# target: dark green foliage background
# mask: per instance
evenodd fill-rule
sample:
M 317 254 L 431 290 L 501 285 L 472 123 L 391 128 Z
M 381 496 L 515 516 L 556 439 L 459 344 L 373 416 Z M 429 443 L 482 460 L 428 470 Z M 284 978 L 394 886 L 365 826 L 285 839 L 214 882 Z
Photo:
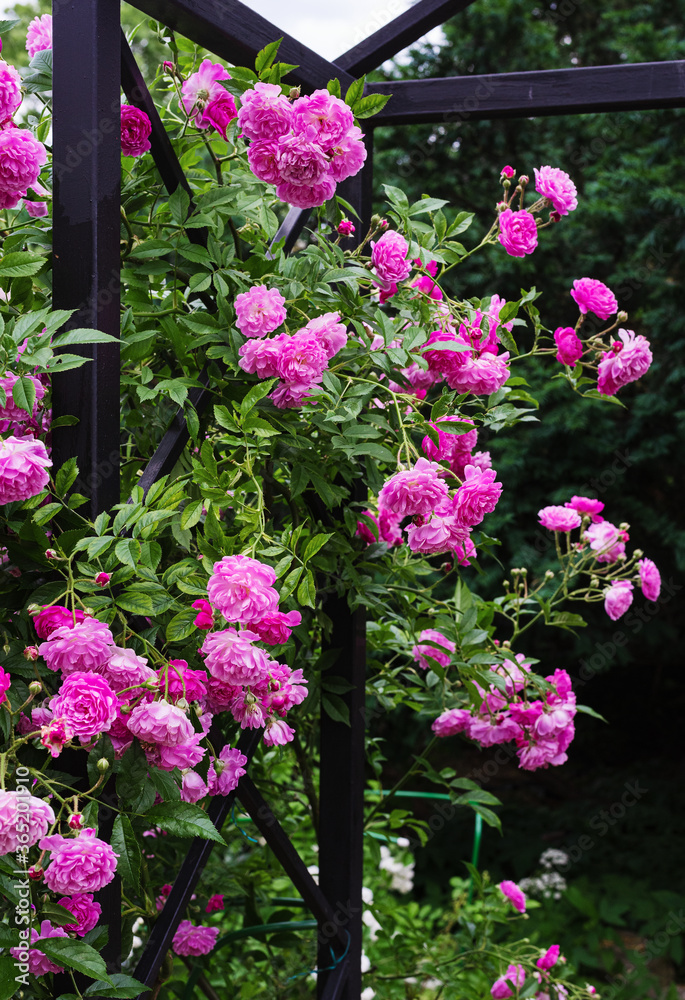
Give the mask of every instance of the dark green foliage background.
M 503 799 L 504 840 L 487 830 L 482 861 L 497 879 L 531 875 L 544 848 L 573 846 L 599 810 L 619 799 L 626 781 L 641 779 L 649 793 L 571 866 L 566 878 L 581 881 L 575 906 L 564 900 L 561 920 L 576 943 L 573 957 L 587 968 L 618 967 L 605 942 L 624 927 L 649 936 L 675 902 L 653 893 L 685 893 L 675 834 L 685 818 L 680 779 L 685 763 L 679 724 L 685 704 L 681 634 L 685 528 L 682 516 L 685 344 L 682 298 L 685 203 L 682 158 L 685 130 L 684 111 L 643 111 L 377 129 L 374 142 L 377 210 L 383 211 L 382 182 L 404 187 L 412 198 L 425 193 L 450 200 L 456 210 L 482 212 L 499 198 L 499 170 L 506 164 L 533 177 L 533 168 L 546 163 L 568 171 L 578 187 L 579 209 L 542 234 L 537 253 L 520 262 L 494 250 L 452 272 L 453 291 L 460 296 L 498 294 L 511 299 L 534 283 L 542 291 L 541 314 L 550 328 L 574 323 L 578 313 L 568 293 L 575 278 L 589 275 L 608 283 L 629 315 L 626 325 L 651 341 L 655 361 L 645 379 L 620 393 L 628 410 L 587 399 L 581 406 L 561 379 L 542 396 L 541 423 L 521 425 L 512 437 L 478 444 L 490 448 L 505 491 L 487 529 L 503 542 L 498 554 L 505 568 L 525 564 L 534 578 L 545 569 L 554 551 L 535 514 L 540 507 L 583 492 L 604 500 L 609 520 L 630 522 L 631 541 L 657 562 L 667 586 L 658 609 L 636 596 L 638 614 L 613 624 L 599 605 L 589 609 L 589 626 L 579 637 L 540 629 L 525 647 L 550 670 L 563 666 L 577 679 L 584 667 L 591 678 L 577 693 L 605 715 L 611 725 L 580 717 L 569 765 L 531 776 L 505 766 L 485 786 Z M 445 25 L 448 47 L 418 46 L 383 79 L 446 76 L 679 59 L 685 56 L 684 3 L 592 4 L 570 0 L 534 6 L 519 0 L 480 0 Z M 465 815 L 449 822 L 417 859 L 420 884 L 429 898 L 439 896 L 445 873 L 471 854 L 472 820 Z M 446 740 L 442 761 L 467 774 L 491 758 Z M 397 720 L 388 720 L 385 734 L 399 761 L 415 737 Z M 487 595 L 503 571 L 491 562 L 474 588 Z M 615 900 L 615 914 L 595 910 L 602 896 Z

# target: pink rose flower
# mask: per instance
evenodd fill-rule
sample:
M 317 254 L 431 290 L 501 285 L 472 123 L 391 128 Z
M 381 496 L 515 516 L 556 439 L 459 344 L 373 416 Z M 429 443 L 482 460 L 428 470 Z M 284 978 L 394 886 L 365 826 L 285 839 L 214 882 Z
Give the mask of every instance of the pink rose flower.
M 210 897 L 206 907 L 205 912 L 210 913 L 225 910 L 224 899 L 223 894 L 215 894 Z
M 49 638 L 52 632 L 61 627 L 72 627 L 76 624 L 85 620 L 85 613 L 77 608 L 73 612 L 63 606 L 53 605 L 44 607 L 34 616 L 33 621 L 34 627 L 39 637 L 44 640 Z
M 201 776 L 192 770 L 187 770 L 183 775 L 180 797 L 182 801 L 196 803 L 208 794 L 208 788 Z
M 42 838 L 39 844 L 40 849 L 51 851 L 51 860 L 44 874 L 46 886 L 52 891 L 67 895 L 96 892 L 112 881 L 116 873 L 116 860 L 118 856 L 106 842 L 97 838 L 95 829 L 87 828 L 74 838 L 67 838 L 57 834 Z
M 509 165 L 505 165 L 501 171 L 501 175 L 509 179 L 513 177 L 515 173 L 515 171 L 513 167 Z
M 46 217 L 48 214 L 48 204 L 45 202 L 24 200 L 24 207 L 29 215 L 34 218 Z
M 420 457 L 412 469 L 399 472 L 390 478 L 381 489 L 379 496 L 379 504 L 401 516 L 429 515 L 448 494 L 448 488 L 444 480 L 437 477 L 443 470 L 439 464 Z
M 550 201 L 555 212 L 562 216 L 566 215 L 577 207 L 577 190 L 569 175 L 560 169 L 549 166 L 543 166 L 534 169 L 535 177 L 535 190 Z
M 278 164 L 281 184 L 312 187 L 324 181 L 328 172 L 329 163 L 327 157 L 316 139 L 316 132 L 314 128 L 310 128 L 300 133 L 291 133 L 278 138 Z
M 172 942 L 173 951 L 180 956 L 198 956 L 208 954 L 214 948 L 219 932 L 219 927 L 195 926 L 188 920 L 183 920 L 179 925 Z
M 601 563 L 613 563 L 625 556 L 625 542 L 624 533 L 609 521 L 602 521 L 590 524 L 584 533 L 583 538 L 588 541 L 597 561 Z
M 633 601 L 633 584 L 627 580 L 614 581 L 611 586 L 605 593 L 604 605 L 606 613 L 614 621 L 618 620 L 628 609 Z
M 302 617 L 300 611 L 293 611 L 286 613 L 274 611 L 269 613 L 260 619 L 250 622 L 250 630 L 256 633 L 262 641 L 270 645 L 282 644 L 288 641 L 292 630 L 301 623 Z
M 74 734 L 63 719 L 52 719 L 46 724 L 41 726 L 40 733 L 40 742 L 50 753 L 52 757 L 58 757 L 66 744 L 70 742 Z
M 191 670 L 185 660 L 170 659 L 168 668 L 161 668 L 157 673 L 159 688 L 165 698 L 173 702 L 183 698 L 189 703 L 194 702 L 204 703 L 208 678 L 205 670 Z
M 279 183 L 276 188 L 276 195 L 282 201 L 295 207 L 306 209 L 320 206 L 333 197 L 336 189 L 335 180 L 329 176 L 323 176 L 319 182 L 314 184 L 286 182 Z
M 371 258 L 377 281 L 383 289 L 394 283 L 396 284 L 407 279 L 411 271 L 411 263 L 407 258 L 409 251 L 409 245 L 401 234 L 393 230 L 387 230 L 377 242 L 371 241 Z
M 121 142 L 123 155 L 137 157 L 150 150 L 151 146 L 149 139 L 152 129 L 150 119 L 146 113 L 133 106 L 124 104 L 121 108 Z
M 8 691 L 11 685 L 12 680 L 10 675 L 0 666 L 0 705 L 5 699 Z
M 235 298 L 236 320 L 236 325 L 244 336 L 260 338 L 276 330 L 286 318 L 285 299 L 276 288 L 268 289 L 263 285 L 255 285 L 246 292 L 240 294 Z
M 37 140 L 29 130 L 15 127 L 10 127 L 0 131 L 0 192 L 25 195 L 28 188 L 34 186 L 38 180 L 41 168 L 47 161 L 47 152 L 44 145 Z
M 245 92 L 240 98 L 241 106 L 238 112 L 238 121 L 243 134 L 250 140 L 276 140 L 290 130 L 293 114 L 293 107 L 278 85 L 258 82 L 253 89 Z
M 310 320 L 303 329 L 297 332 L 302 333 L 306 332 L 315 336 L 325 352 L 328 359 L 330 359 L 346 346 L 348 337 L 345 325 L 340 322 L 341 318 L 338 312 L 329 312 Z
M 650 367 L 652 359 L 649 341 L 641 335 L 636 336 L 634 331 L 618 329 L 619 341 L 615 341 L 611 349 L 603 354 L 598 373 L 598 391 L 604 395 L 615 395 L 618 390 L 625 385 L 640 378 Z
M 523 986 L 525 979 L 525 970 L 523 966 L 519 965 L 509 965 L 503 976 L 496 980 L 491 989 L 491 996 L 497 1000 L 506 1000 L 514 995 L 513 985 L 516 990 Z
M 598 280 L 585 277 L 575 280 L 570 294 L 577 304 L 581 313 L 585 314 L 590 311 L 594 313 L 601 319 L 606 320 L 617 312 L 618 304 L 614 293 L 604 284 Z
M 564 506 L 574 510 L 581 514 L 589 515 L 593 523 L 598 523 L 604 519 L 600 515 L 604 508 L 604 503 L 595 499 L 574 495 L 569 502 L 565 502 Z
M 207 750 L 199 745 L 205 734 L 194 732 L 188 740 L 173 746 L 157 744 L 153 749 L 145 749 L 149 762 L 163 770 L 172 770 L 178 767 L 181 771 L 195 766 L 202 760 Z M 208 729 L 212 718 L 211 714 L 205 713 L 200 720 L 202 724 L 206 724 Z
M 13 390 L 20 376 L 8 371 L 0 380 L 0 385 L 5 390 L 6 402 L 4 406 L 0 407 L 0 432 L 5 433 L 18 433 L 23 439 L 31 430 L 30 421 L 37 419 L 38 408 L 46 392 L 45 386 L 38 379 L 31 376 L 25 376 L 33 385 L 35 393 L 35 401 L 32 413 L 27 412 L 16 405 L 13 398 Z
M 288 334 L 283 333 L 274 338 L 262 340 L 256 339 L 246 341 L 239 349 L 240 359 L 238 363 L 240 368 L 250 374 L 257 374 L 261 380 L 278 376 L 278 361 L 280 356 L 281 344 L 288 338 Z
M 443 667 L 447 667 L 451 661 L 451 656 L 456 648 L 454 643 L 437 630 L 433 629 L 425 629 L 419 635 L 419 643 L 412 648 L 412 656 L 424 670 L 430 669 L 432 665 L 426 657 L 435 661 Z M 441 648 L 436 648 L 434 644 L 438 644 Z
M 206 103 L 202 119 L 204 127 L 212 127 L 228 142 L 227 129 L 229 124 L 237 115 L 237 110 L 234 98 L 229 92 L 222 88 Z
M 59 973 L 64 972 L 64 968 L 54 963 L 38 949 L 30 948 L 28 952 L 28 972 L 35 976 L 43 976 L 50 973 Z M 38 940 L 56 937 L 65 938 L 69 936 L 63 927 L 53 927 L 50 921 L 41 921 L 39 932 L 35 927 L 31 927 L 31 943 L 35 944 Z M 10 952 L 17 962 L 22 962 L 25 952 L 23 948 L 11 948 Z
M 37 495 L 47 486 L 49 479 L 47 469 L 53 465 L 48 455 L 45 446 L 41 441 L 30 438 L 19 438 L 11 436 L 0 440 L 0 504 L 26 500 Z M 3 136 L 8 134 L 0 131 L 0 144 Z M 1 153 L 0 149 L 0 175 L 2 171 Z
M 538 511 L 538 517 L 541 525 L 549 530 L 554 531 L 568 532 L 581 526 L 582 517 L 577 511 L 566 506 L 556 505 L 550 505 Z
M 213 758 L 209 766 L 207 782 L 210 795 L 227 795 L 237 787 L 240 779 L 246 772 L 244 766 L 247 762 L 247 758 L 238 750 L 227 745 L 221 750 L 218 758 Z
M 444 513 L 440 507 L 425 523 L 412 523 L 406 528 L 408 545 L 412 551 L 427 554 L 440 554 L 449 551 L 452 546 L 455 529 L 457 525 L 455 519 L 452 515 L 451 505 L 447 505 Z M 460 540 L 466 535 L 467 529 L 462 526 Z
M 327 154 L 330 158 L 330 177 L 337 183 L 357 174 L 365 163 L 367 156 L 367 148 L 363 141 L 364 135 L 359 127 L 353 126 L 345 137 L 333 147 L 327 150 Z
M 554 331 L 554 338 L 557 348 L 556 360 L 573 368 L 583 353 L 583 345 L 572 327 L 559 328 Z
M 253 644 L 260 639 L 257 633 L 246 630 L 236 631 L 233 627 L 226 630 L 209 633 L 205 639 L 201 652 L 206 655 L 205 664 L 209 673 L 223 684 L 237 687 L 259 683 L 267 677 L 270 659 L 265 651 Z
M 516 883 L 510 880 L 504 880 L 497 886 L 503 894 L 521 914 L 526 911 L 526 899 L 525 895 Z
M 339 222 L 336 230 L 339 235 L 343 237 L 350 237 L 356 230 L 356 228 L 350 219 L 344 218 Z
M 137 685 L 141 685 L 150 680 L 156 679 L 156 673 L 151 667 L 147 666 L 147 658 L 139 656 L 132 648 L 121 648 L 114 646 L 111 651 L 108 661 L 96 671 L 103 675 L 113 690 L 119 692 Z
M 192 603 L 191 607 L 199 612 L 194 621 L 194 625 L 199 628 L 205 630 L 210 630 L 213 626 L 213 611 L 211 605 L 207 600 L 199 599 Z
M 313 129 L 314 141 L 326 151 L 340 143 L 354 125 L 354 118 L 351 110 L 347 104 L 324 89 L 314 91 L 311 95 L 298 98 L 292 105 L 292 128 L 294 132 L 312 134 Z
M 52 49 L 52 17 L 49 13 L 44 15 L 35 17 L 28 25 L 26 40 L 26 48 L 31 60 L 37 52 L 48 49 Z
M 546 972 L 556 964 L 559 958 L 560 950 L 560 946 L 557 944 L 550 946 L 550 947 L 536 962 L 537 967 Z
M 645 597 L 652 602 L 657 601 L 660 595 L 661 589 L 661 579 L 659 571 L 652 559 L 645 558 L 638 561 L 638 566 L 640 582 L 640 586 Z
M 65 931 L 76 933 L 78 937 L 83 937 L 96 926 L 101 915 L 101 907 L 99 903 L 94 902 L 92 894 L 76 894 L 71 897 L 65 897 L 58 900 L 58 904 L 72 913 L 77 921 L 73 924 L 63 925 Z
M 49 827 L 56 819 L 51 807 L 46 801 L 31 795 L 29 792 L 0 790 L 0 855 L 14 853 L 20 848 L 30 848 L 44 837 Z
M 451 736 L 459 733 L 464 732 L 468 735 L 469 728 L 473 720 L 471 713 L 465 709 L 452 709 L 444 712 L 433 722 L 431 728 L 435 735 L 442 738 Z
M 280 181 L 279 148 L 277 140 L 262 140 L 251 143 L 248 153 L 248 162 L 251 170 L 258 179 L 270 184 L 278 184 Z
M 5 121 L 13 116 L 21 104 L 22 100 L 21 86 L 22 86 L 21 76 L 13 66 L 7 64 L 4 60 L 0 60 L 0 121 Z
M 195 734 L 192 724 L 182 709 L 163 699 L 158 701 L 137 705 L 126 719 L 129 731 L 143 743 L 152 743 L 164 746 L 172 747 L 191 742 Z
M 235 555 L 224 557 L 213 565 L 213 572 L 208 584 L 208 595 L 210 601 L 228 621 L 248 623 L 261 618 L 267 613 L 277 610 L 279 598 L 272 585 L 275 581 L 275 573 L 273 568 L 255 559 L 242 555 Z
M 203 129 L 208 128 L 213 124 L 206 114 L 207 105 L 221 93 L 227 93 L 219 81 L 231 79 L 230 73 L 220 64 L 215 64 L 209 59 L 205 59 L 201 64 L 199 70 L 189 76 L 182 86 L 180 104 L 186 115 L 193 120 L 196 127 Z
M 117 697 L 104 678 L 90 671 L 86 672 L 77 671 L 69 674 L 63 682 L 58 693 L 49 703 L 55 719 L 60 719 L 83 744 L 92 738 L 108 731 L 116 718 L 118 703 Z
M 263 741 L 266 746 L 281 746 L 285 745 L 293 740 L 295 732 L 283 719 L 278 719 L 272 718 L 267 721 L 263 737 Z
M 110 574 L 103 572 L 101 572 L 95 575 L 94 581 L 97 585 L 101 587 L 105 587 L 109 582 L 111 578 Z
M 321 380 L 323 372 L 328 367 L 328 356 L 318 337 L 314 334 L 308 332 L 306 328 L 281 341 L 277 362 L 277 371 L 280 378 L 285 382 L 291 385 L 310 387 Z
M 428 459 L 452 461 L 456 453 L 470 453 L 477 443 L 477 431 L 473 426 L 472 422 L 455 415 L 447 415 L 439 418 L 434 422 L 429 423 L 438 433 L 438 442 L 437 446 L 429 436 L 424 437 L 421 447 Z M 463 433 L 451 433 L 443 429 L 445 424 L 458 424 Z
M 499 390 L 506 382 L 511 374 L 507 363 L 509 359 L 508 352 L 498 355 L 486 352 L 476 356 L 463 354 L 463 360 L 454 370 L 447 373 L 446 379 L 450 388 L 455 389 L 459 392 L 471 392 L 477 395 L 489 395 Z
M 502 484 L 496 481 L 497 471 L 490 469 L 480 469 L 471 464 L 465 466 L 465 478 L 455 497 L 454 504 L 454 512 L 457 518 L 464 524 L 470 527 L 481 523 L 486 513 L 494 512 L 502 491 Z
M 499 216 L 500 232 L 498 239 L 510 256 L 523 257 L 534 252 L 538 243 L 537 225 L 534 217 L 525 210 L 513 211 L 507 207 Z
M 76 672 L 89 671 L 100 672 L 111 656 L 114 639 L 107 625 L 94 618 L 89 617 L 71 627 L 67 624 L 51 631 L 49 639 L 39 646 L 40 655 L 44 657 L 47 665 L 53 671 L 61 670 L 64 676 Z
M 311 390 L 315 386 L 304 383 L 300 383 L 280 382 L 278 386 L 270 393 L 268 397 L 274 404 L 277 408 L 296 408 L 311 400 Z

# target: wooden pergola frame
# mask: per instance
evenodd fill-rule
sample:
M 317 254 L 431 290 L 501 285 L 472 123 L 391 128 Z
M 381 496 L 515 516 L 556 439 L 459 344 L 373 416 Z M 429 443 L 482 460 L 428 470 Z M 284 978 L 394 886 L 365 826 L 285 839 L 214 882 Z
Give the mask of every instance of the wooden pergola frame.
M 120 26 L 120 0 L 54 0 L 54 270 L 54 307 L 77 310 L 67 327 L 91 326 L 118 337 L 120 329 L 120 88 L 129 102 L 146 111 L 152 121 L 152 155 L 169 195 L 180 185 L 191 190 Z M 331 645 L 341 652 L 332 670 L 352 686 L 346 698 L 352 723 L 349 727 L 321 715 L 320 803 L 320 885 L 316 885 L 271 810 L 247 775 L 232 795 L 214 799 L 208 812 L 219 830 L 237 796 L 319 922 L 318 1000 L 360 1000 L 361 984 L 363 841 L 365 640 L 363 613 L 350 613 L 344 599 L 326 607 L 334 623 Z M 679 107 L 685 105 L 685 60 L 665 62 L 366 84 L 366 93 L 393 94 L 383 111 L 365 124 L 370 154 L 374 127 L 425 122 L 506 118 Z M 331 63 L 236 0 L 132 0 L 134 6 L 231 64 L 252 64 L 259 50 L 282 35 L 279 58 L 298 67 L 288 77 L 308 92 L 337 77 L 344 88 L 471 4 L 472 0 L 422 0 Z M 119 344 L 107 343 L 82 348 L 93 364 L 54 377 L 53 406 L 55 417 L 78 410 L 79 425 L 55 429 L 53 447 L 55 466 L 75 455 L 80 469 L 79 489 L 89 496 L 92 517 L 120 502 L 119 454 Z M 134 974 L 151 989 L 213 846 L 211 841 L 197 840 L 191 846 Z M 139 481 L 145 490 L 173 468 L 190 436 L 180 409 Z M 340 191 L 365 221 L 371 214 L 372 155 L 362 172 Z M 112 972 L 120 961 L 119 906 L 116 881 L 104 901 L 110 924 L 110 941 L 104 953 Z M 291 208 L 277 236 L 291 249 L 307 218 L 308 212 Z M 260 734 L 248 733 L 238 745 L 250 759 L 259 744 Z M 210 400 L 208 391 L 196 388 L 189 396 L 200 414 Z M 202 240 L 202 231 L 191 230 L 191 239 Z M 337 957 L 331 968 L 331 947 Z

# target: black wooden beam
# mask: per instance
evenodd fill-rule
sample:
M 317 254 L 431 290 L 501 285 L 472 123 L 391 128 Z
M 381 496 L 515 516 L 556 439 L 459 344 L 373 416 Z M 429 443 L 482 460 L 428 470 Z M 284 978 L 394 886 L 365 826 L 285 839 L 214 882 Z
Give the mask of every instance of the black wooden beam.
M 339 77 L 343 89 L 351 84 L 353 78 L 343 70 L 316 53 L 237 0 L 131 0 L 135 7 L 234 65 L 253 66 L 256 53 L 279 37 L 283 38 L 279 51 L 280 61 L 299 66 L 286 79 L 301 83 L 310 89 L 325 88 L 329 78 Z
M 685 61 L 666 61 L 651 63 L 577 68 L 375 83 L 367 85 L 367 93 L 392 94 L 392 99 L 374 119 L 374 127 L 418 123 L 456 123 L 468 120 L 494 119 L 680 107 L 685 106 Z
M 150 988 L 154 986 L 164 959 L 171 946 L 173 938 L 180 922 L 185 916 L 186 909 L 214 846 L 214 841 L 195 838 L 179 869 L 166 903 L 153 927 L 143 953 L 133 974 L 135 978 Z M 219 832 L 235 801 L 236 790 L 226 796 L 217 795 L 213 798 L 208 810 L 208 816 Z M 262 738 L 262 730 L 245 730 L 236 746 L 248 759 L 248 766 Z M 149 995 L 145 992 L 139 995 L 138 1000 Z
M 419 39 L 427 32 L 438 26 L 470 5 L 475 0 L 421 0 L 419 2 L 334 60 L 335 64 L 354 76 L 360 76 L 371 71 Z
M 339 916 L 313 878 L 272 811 L 250 778 L 246 774 L 241 781 L 238 789 L 237 796 L 273 852 L 285 872 L 299 891 L 308 907 L 319 924 L 321 936 L 322 929 L 329 930 L 329 934 L 323 933 L 330 945 L 335 940 L 344 949 L 347 942 L 347 935 L 342 929 Z
M 337 659 L 325 676 L 343 680 L 350 689 L 343 697 L 349 711 L 349 725 L 330 718 L 322 704 L 320 739 L 320 781 L 319 876 L 321 889 L 340 916 L 341 927 L 350 934 L 348 952 L 349 972 L 340 991 L 331 993 L 330 981 L 342 975 L 338 969 L 320 973 L 316 982 L 319 1000 L 332 996 L 345 1000 L 359 1000 L 361 991 L 363 843 L 365 764 L 365 618 L 363 608 L 350 612 L 345 596 L 334 596 L 325 605 L 325 611 L 334 624 L 328 648 L 338 650 Z M 330 950 L 320 932 L 318 967 L 323 970 L 331 965 Z
M 169 195 L 180 185 L 191 195 L 190 187 L 177 155 L 162 122 L 135 58 L 122 30 L 121 37 L 121 83 L 128 102 L 147 114 L 151 122 L 152 130 L 150 137 L 151 153 Z
M 120 105 L 119 0 L 76 0 L 55 5 L 53 49 L 54 144 L 53 151 L 54 204 L 53 266 L 54 308 L 77 310 L 65 328 L 91 327 L 119 338 L 120 180 Z M 80 418 L 78 425 L 58 428 L 53 433 L 53 459 L 56 467 L 75 456 L 81 474 L 75 488 L 90 497 L 89 513 L 93 518 L 119 501 L 120 393 L 120 344 L 106 343 L 68 349 L 90 359 L 80 368 L 53 376 L 53 416 L 75 414 Z

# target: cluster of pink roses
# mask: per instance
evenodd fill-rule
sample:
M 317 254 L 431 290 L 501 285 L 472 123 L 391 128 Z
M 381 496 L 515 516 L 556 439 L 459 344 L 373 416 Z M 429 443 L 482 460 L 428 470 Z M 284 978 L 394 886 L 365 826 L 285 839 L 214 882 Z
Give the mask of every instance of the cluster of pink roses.
M 412 551 L 427 554 L 454 553 L 463 564 L 475 551 L 470 535 L 471 529 L 482 521 L 486 513 L 493 511 L 500 497 L 502 486 L 496 479 L 496 472 L 484 464 L 482 468 L 465 460 L 462 470 L 461 483 L 452 494 L 445 479 L 452 474 L 437 462 L 420 457 L 411 469 L 398 472 L 383 485 L 378 498 L 379 518 L 371 515 L 378 525 L 380 538 L 396 545 L 401 537 L 399 525 L 403 518 L 409 517 L 413 520 L 405 529 L 409 546 Z M 364 525 L 359 533 L 366 531 L 370 533 Z M 381 519 L 385 520 L 381 535 Z
M 268 397 L 280 408 L 291 408 L 299 406 L 309 397 L 314 386 L 320 383 L 330 361 L 347 343 L 347 332 L 339 313 L 326 313 L 311 320 L 294 334 L 282 333 L 274 337 L 266 337 L 281 325 L 286 317 L 285 300 L 278 290 L 258 285 L 239 295 L 235 299 L 236 325 L 248 340 L 239 349 L 241 369 L 264 379 L 277 377 L 281 380 Z
M 529 178 L 525 175 L 519 178 L 519 183 L 510 196 L 499 204 L 499 230 L 498 239 L 509 255 L 519 257 L 533 253 L 538 243 L 538 221 L 535 214 L 542 209 L 551 205 L 550 221 L 555 222 L 577 207 L 577 190 L 569 175 L 560 169 L 546 165 L 535 169 L 535 189 L 542 198 L 532 206 L 531 211 L 526 210 L 522 207 L 524 194 Z M 510 179 L 514 173 L 513 168 L 506 166 L 501 173 L 505 183 L 505 189 L 510 187 Z M 521 208 L 515 211 L 511 206 L 517 193 L 519 193 Z
M 49 383 L 49 377 L 45 375 L 36 377 L 24 374 L 23 378 L 31 382 L 35 393 L 35 399 L 32 414 L 16 405 L 13 395 L 13 390 L 20 377 L 7 369 L 4 376 L 0 377 L 0 386 L 5 392 L 6 403 L 0 407 L 0 433 L 20 438 L 49 432 L 52 412 L 45 409 L 43 402 L 46 392 L 46 387 Z
M 461 393 L 472 393 L 477 395 L 492 394 L 502 387 L 510 376 L 508 352 L 500 353 L 500 341 L 497 333 L 500 313 L 506 303 L 496 295 L 492 298 L 486 314 L 478 309 L 469 323 L 462 322 L 458 330 L 454 327 L 448 312 L 443 318 L 440 328 L 432 333 L 421 351 L 434 383 L 444 377 L 449 387 Z M 506 329 L 511 330 L 512 324 L 504 324 Z
M 300 208 L 310 208 L 321 205 L 335 195 L 336 185 L 360 170 L 367 156 L 361 130 L 355 125 L 352 111 L 343 101 L 324 90 L 317 90 L 309 96 L 299 97 L 292 104 L 277 84 L 259 83 L 242 95 L 238 119 L 243 134 L 250 142 L 248 161 L 255 177 L 275 186 L 279 200 Z
M 567 533 L 581 528 L 580 540 L 575 547 L 580 550 L 587 546 L 592 552 L 597 563 L 611 566 L 626 560 L 626 543 L 629 539 L 626 525 L 616 526 L 602 517 L 604 502 L 586 497 L 575 496 L 563 505 L 551 505 L 541 509 L 538 514 L 541 525 L 551 531 Z M 607 577 L 608 586 L 605 591 L 604 602 L 605 609 L 610 618 L 615 621 L 625 613 L 633 602 L 633 582 L 627 578 L 618 579 Z M 659 571 L 654 562 L 647 557 L 637 561 L 637 574 L 633 577 L 639 584 L 645 597 L 650 601 L 658 601 L 661 589 L 661 579 Z
M 505 743 L 513 740 L 516 744 L 520 768 L 530 770 L 563 764 L 567 759 L 566 752 L 575 734 L 573 719 L 576 713 L 576 700 L 568 673 L 559 669 L 545 678 L 551 688 L 542 697 L 529 700 L 528 679 L 530 664 L 525 661 L 523 654 L 517 654 L 515 658 L 491 666 L 490 670 L 504 679 L 504 690 L 492 683 L 487 693 L 479 684 L 475 684 L 483 700 L 478 707 L 449 709 L 441 714 L 431 727 L 439 738 L 463 733 L 482 747 Z
M 620 388 L 644 375 L 651 365 L 652 357 L 649 340 L 631 330 L 618 329 L 619 340 L 614 340 L 609 349 L 602 353 L 602 346 L 593 345 L 601 357 L 598 368 L 598 380 L 597 389 L 601 395 L 614 396 Z M 554 331 L 554 339 L 557 349 L 556 360 L 573 368 L 582 357 L 585 349 L 577 331 L 583 318 L 590 311 L 603 320 L 607 320 L 618 311 L 618 303 L 614 294 L 606 285 L 597 279 L 585 277 L 574 281 L 571 293 L 582 315 L 577 328 L 559 327 Z M 627 314 L 622 314 L 618 319 L 625 318 Z

